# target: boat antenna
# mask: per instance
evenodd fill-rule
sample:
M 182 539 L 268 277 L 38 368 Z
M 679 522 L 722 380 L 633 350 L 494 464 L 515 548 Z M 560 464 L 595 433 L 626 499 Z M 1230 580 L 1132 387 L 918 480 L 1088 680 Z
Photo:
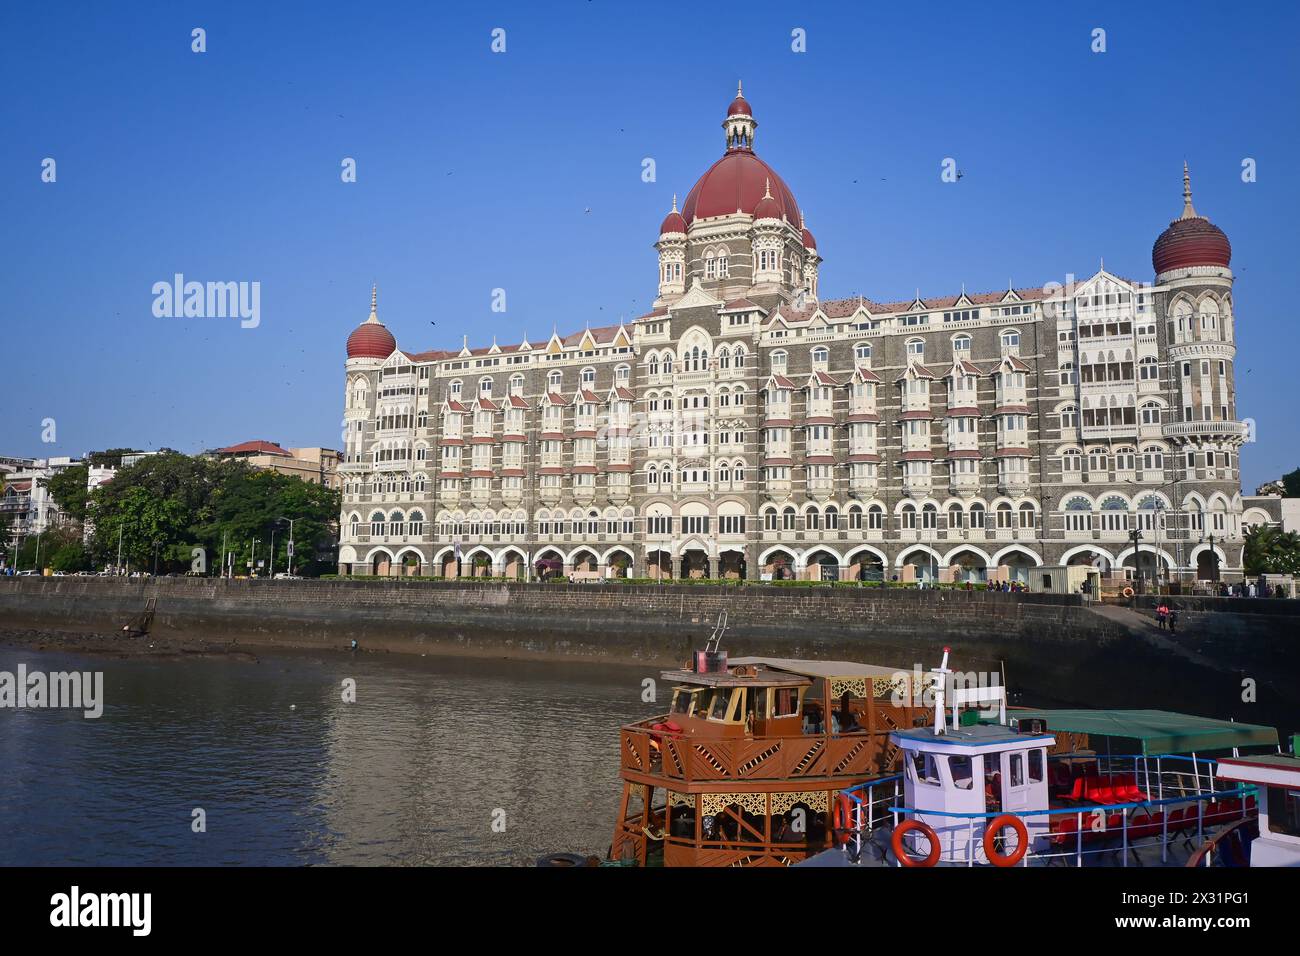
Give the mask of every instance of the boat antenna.
M 720 641 L 727 627 L 728 617 L 728 612 L 724 609 L 719 614 L 713 630 L 707 642 L 705 648 L 706 652 L 715 653 L 719 650 Z
M 951 648 L 946 645 L 943 649 L 943 657 L 940 666 L 930 671 L 936 678 L 934 690 L 935 715 L 934 722 L 934 735 L 941 736 L 947 731 L 944 707 L 944 698 L 949 676 L 952 672 L 948 666 L 949 657 Z

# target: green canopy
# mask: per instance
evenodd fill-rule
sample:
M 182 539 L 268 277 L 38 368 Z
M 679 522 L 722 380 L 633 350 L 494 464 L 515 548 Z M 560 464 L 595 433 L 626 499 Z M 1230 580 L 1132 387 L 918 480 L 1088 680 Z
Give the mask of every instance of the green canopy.
M 1236 747 L 1279 745 L 1275 728 L 1156 710 L 1025 710 L 1016 708 L 1008 711 L 1009 718 L 1043 718 L 1050 734 L 1052 730 L 1108 737 L 1131 738 L 1137 741 L 1143 755 L 1180 754 L 1226 750 Z

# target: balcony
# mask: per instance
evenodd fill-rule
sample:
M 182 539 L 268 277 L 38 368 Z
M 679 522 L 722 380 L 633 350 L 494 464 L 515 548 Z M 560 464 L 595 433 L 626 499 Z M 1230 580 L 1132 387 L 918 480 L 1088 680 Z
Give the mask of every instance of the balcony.
M 1222 420 L 1214 421 L 1173 422 L 1162 425 L 1162 433 L 1165 438 L 1198 439 L 1219 438 L 1242 441 L 1246 438 L 1247 427 L 1243 422 Z

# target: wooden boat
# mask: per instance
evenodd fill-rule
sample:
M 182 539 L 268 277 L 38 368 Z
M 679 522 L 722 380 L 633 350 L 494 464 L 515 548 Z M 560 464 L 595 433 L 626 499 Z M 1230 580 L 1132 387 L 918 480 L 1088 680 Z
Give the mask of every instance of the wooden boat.
M 716 631 L 708 647 L 683 668 L 662 672 L 673 687 L 669 713 L 620 728 L 622 792 L 609 859 L 642 865 L 689 866 L 741 866 L 792 865 L 831 846 L 836 839 L 838 795 L 843 790 L 896 772 L 900 750 L 892 735 L 928 721 L 924 685 L 930 674 L 862 663 L 745 657 L 727 660 Z

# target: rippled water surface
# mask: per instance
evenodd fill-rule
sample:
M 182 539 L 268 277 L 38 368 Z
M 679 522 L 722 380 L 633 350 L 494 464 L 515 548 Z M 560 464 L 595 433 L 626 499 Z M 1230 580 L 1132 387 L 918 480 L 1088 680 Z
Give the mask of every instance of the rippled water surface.
M 105 713 L 93 721 L 74 711 L 0 709 L 0 822 L 0 864 L 253 864 L 528 864 L 544 852 L 573 851 L 605 855 L 617 803 L 617 727 L 657 709 L 641 701 L 641 680 L 650 670 L 557 664 L 400 657 L 282 656 L 246 663 L 218 659 L 122 660 L 0 648 L 0 670 L 103 670 Z M 192 810 L 206 810 L 206 833 L 191 832 Z M 356 679 L 356 703 L 342 701 L 343 679 Z M 505 833 L 492 832 L 493 812 L 505 809 Z

